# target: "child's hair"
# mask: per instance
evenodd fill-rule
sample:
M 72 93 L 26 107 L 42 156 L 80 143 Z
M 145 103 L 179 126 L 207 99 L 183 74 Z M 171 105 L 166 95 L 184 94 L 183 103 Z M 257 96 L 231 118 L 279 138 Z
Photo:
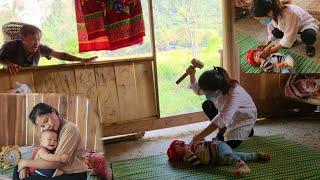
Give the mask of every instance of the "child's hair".
M 168 156 L 170 161 L 179 161 L 183 159 L 183 157 L 179 154 L 176 152 L 175 145 L 177 141 L 178 143 L 178 140 L 173 140 L 170 145 L 167 151 L 167 156 Z
M 198 82 L 200 89 L 204 90 L 205 91 L 212 91 L 221 90 L 223 94 L 224 95 L 228 93 L 230 89 L 231 88 L 235 87 L 238 82 L 235 80 L 230 78 L 227 72 L 223 68 L 219 67 L 215 67 L 211 70 L 208 70 L 201 74 L 201 75 L 199 78 Z
M 277 17 L 282 15 L 282 10 L 286 8 L 285 4 L 289 4 L 292 2 L 289 0 L 282 0 L 284 1 L 276 0 L 253 0 L 251 8 L 251 12 L 252 12 L 254 17 L 263 17 L 267 16 L 270 11 L 274 12 L 273 13 L 273 18 L 277 23 Z
M 38 32 L 41 36 L 42 33 L 41 30 L 37 27 L 33 25 L 27 24 L 26 24 L 22 26 L 20 31 L 20 35 L 24 36 L 25 37 L 29 35 L 36 35 Z
M 48 132 L 52 133 L 57 134 L 57 132 L 53 130 L 45 130 L 41 132 L 40 137 L 41 139 L 42 137 L 42 135 L 46 133 L 50 133 Z

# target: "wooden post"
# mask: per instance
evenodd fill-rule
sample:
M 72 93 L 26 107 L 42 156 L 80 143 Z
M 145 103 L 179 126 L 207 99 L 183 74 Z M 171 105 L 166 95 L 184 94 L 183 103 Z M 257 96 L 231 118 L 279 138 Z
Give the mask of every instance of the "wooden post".
M 234 43 L 233 22 L 233 1 L 225 0 L 222 1 L 222 19 L 223 39 L 223 51 L 222 67 L 228 71 L 232 78 L 233 78 L 239 81 L 240 79 L 240 68 L 238 58 L 236 58 L 236 47 Z

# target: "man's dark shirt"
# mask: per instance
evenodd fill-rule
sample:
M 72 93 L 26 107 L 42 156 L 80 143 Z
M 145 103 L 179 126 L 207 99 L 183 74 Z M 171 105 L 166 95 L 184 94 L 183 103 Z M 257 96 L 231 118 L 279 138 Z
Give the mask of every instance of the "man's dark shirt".
M 23 44 L 21 40 L 12 40 L 14 41 L 9 41 L 4 44 L 0 50 L 0 60 L 3 61 L 8 61 L 14 63 L 23 67 L 26 67 L 37 66 L 41 55 L 42 56 L 43 56 L 47 58 L 47 59 L 51 59 L 50 55 L 53 50 L 47 46 L 40 44 L 39 49 L 35 52 L 31 52 L 33 53 L 28 52 L 24 49 Z

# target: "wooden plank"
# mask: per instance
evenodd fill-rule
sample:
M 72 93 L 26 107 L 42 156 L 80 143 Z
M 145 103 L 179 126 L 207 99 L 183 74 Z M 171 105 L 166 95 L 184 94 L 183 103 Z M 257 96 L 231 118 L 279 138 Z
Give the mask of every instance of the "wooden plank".
M 54 80 L 54 70 L 37 70 L 39 71 L 35 71 L 33 74 L 35 92 L 40 93 L 52 93 L 56 92 L 56 90 Z
M 60 98 L 58 109 L 57 109 L 60 114 L 61 114 L 63 118 L 67 120 L 68 114 L 68 96 L 70 95 L 63 94 L 59 94 L 59 100 Z
M 132 119 L 137 119 L 138 117 L 139 106 L 138 101 L 135 76 L 133 63 L 131 62 L 127 62 L 129 63 L 124 63 L 116 65 L 115 67 L 116 83 L 118 92 L 119 106 L 120 112 L 119 121 L 124 121 Z
M 75 70 L 75 74 L 77 86 L 78 93 L 87 97 L 90 99 L 90 106 L 92 109 L 91 113 L 88 113 L 88 109 L 87 108 L 87 113 L 85 118 L 84 119 L 86 124 L 94 124 L 94 122 L 98 119 L 100 120 L 98 100 L 98 95 L 95 77 L 95 73 L 94 69 L 85 67 L 86 68 L 80 68 Z M 93 126 L 89 127 L 85 127 L 86 132 L 84 137 L 83 137 L 85 144 L 86 148 L 88 144 L 88 136 L 91 138 L 91 136 L 94 136 L 96 130 Z M 90 146 L 94 146 L 94 138 L 92 138 L 89 143 Z M 82 105 L 78 104 L 79 112 Z M 80 123 L 81 119 L 78 118 Z M 90 118 L 88 118 L 89 114 L 90 114 Z M 80 116 L 79 114 L 78 117 Z
M 0 91 L 1 93 L 5 93 L 10 89 L 11 89 L 9 80 L 9 76 L 8 72 L 4 71 L 0 71 L 0 82 L 1 86 L 0 87 Z
M 16 112 L 17 102 L 17 96 L 14 94 L 8 94 L 7 103 L 7 108 L 8 114 L 6 122 L 4 128 L 6 129 L 7 137 L 7 144 L 10 145 L 15 145 L 15 130 L 17 114 Z
M 87 142 L 86 144 L 87 138 L 87 121 L 88 115 L 87 102 L 87 98 L 85 97 L 79 96 L 78 99 L 78 106 L 76 124 L 80 131 L 81 136 L 84 143 L 84 147 L 86 148 Z
M 99 102 L 100 112 L 102 123 L 107 123 L 114 122 L 118 121 L 119 117 L 119 106 L 117 90 L 116 83 L 116 79 L 114 70 L 114 66 L 107 66 L 109 67 L 105 67 L 95 68 L 95 75 L 97 86 Z
M 3 128 L 2 129 L 0 132 L 0 146 L 7 145 L 8 143 L 8 124 L 7 126 L 8 120 L 8 101 L 7 94 L 0 94 L 0 102 L 1 100 L 0 107 L 0 115 L 1 113 L 0 120 L 1 124 Z
M 270 101 L 270 99 L 277 98 L 281 97 L 280 96 L 280 90 L 281 92 L 279 85 L 280 81 L 279 80 L 279 74 L 274 73 L 268 74 L 264 73 L 259 75 L 260 79 L 258 80 L 260 81 L 259 88 L 260 90 L 259 95 L 259 99 L 264 99 L 268 101 Z
M 59 109 L 60 102 L 60 98 L 58 94 L 51 93 L 53 94 L 43 94 L 43 103 L 45 103 L 49 105 L 57 110 Z
M 15 144 L 20 146 L 25 145 L 26 129 L 26 94 L 19 94 L 21 95 L 17 95 L 17 100 L 16 113 L 17 115 L 15 121 L 16 125 L 15 134 Z
M 119 135 L 126 134 L 142 132 L 146 131 L 159 129 L 166 128 L 183 125 L 199 122 L 206 121 L 208 120 L 204 113 L 202 112 L 195 112 L 197 113 L 193 113 L 187 114 L 174 116 L 158 119 L 156 117 L 143 120 L 135 121 L 129 122 L 131 123 L 114 124 L 107 126 L 103 125 L 102 128 L 103 137 Z
M 149 15 L 150 29 L 150 38 L 152 50 L 152 59 L 153 70 L 155 90 L 156 104 L 156 109 L 157 117 L 160 118 L 160 102 L 159 98 L 158 81 L 157 64 L 157 57 L 156 53 L 157 53 L 156 49 L 155 38 L 154 18 L 153 11 L 153 7 L 152 0 L 148 0 Z
M 39 141 L 41 133 L 41 128 L 39 126 L 33 125 L 34 127 L 34 135 L 33 139 L 34 145 L 39 145 L 40 143 Z M 40 93 L 38 94 L 36 94 L 35 97 L 35 105 L 37 105 L 39 103 L 44 103 L 44 95 L 46 94 Z
M 97 150 L 98 152 L 102 152 L 104 151 L 103 142 L 101 138 L 102 138 L 102 131 L 101 124 L 99 123 L 95 125 L 97 125 L 97 128 L 95 136 L 95 143 L 94 150 Z
M 75 69 L 75 73 L 77 88 L 77 93 L 86 96 L 90 98 L 96 96 L 97 96 L 95 78 L 94 69 L 86 68 L 78 68 L 80 69 Z
M 15 75 L 11 76 L 10 80 L 14 87 L 16 83 L 17 82 L 21 84 L 25 84 L 30 88 L 32 92 L 35 92 L 33 79 L 33 75 L 32 72 L 20 72 Z
M 86 132 L 87 130 L 86 137 L 87 137 L 86 142 L 86 147 L 89 149 L 95 149 L 96 141 L 95 137 L 100 128 L 100 119 L 98 118 L 97 117 L 94 111 L 97 108 L 93 105 L 98 103 L 92 103 L 92 100 L 87 99 L 87 109 L 86 126 Z
M 55 74 L 54 80 L 55 78 L 54 84 L 55 82 L 56 92 L 61 93 L 68 93 L 66 94 L 72 93 L 76 93 L 77 89 L 76 86 L 76 82 L 75 77 L 74 70 L 70 68 L 69 68 L 65 70 L 57 70 L 53 73 Z
M 74 95 L 69 95 L 68 98 L 67 112 L 67 116 L 66 118 L 67 120 L 76 124 L 78 107 L 77 109 L 78 105 L 78 96 Z
M 141 119 L 150 117 L 158 115 L 157 114 L 157 110 L 155 92 L 153 78 L 152 66 L 152 62 L 138 62 L 134 64 L 136 77 L 136 88 L 138 89 L 137 94 L 139 107 L 139 111 L 138 112 Z
M 254 100 L 258 99 L 262 96 L 260 94 L 261 90 L 261 87 L 253 84 L 260 84 L 260 77 L 259 75 L 251 74 L 247 74 L 242 71 L 240 73 L 240 82 L 239 82 L 242 87 L 250 94 L 253 99 Z
M 26 116 L 25 120 L 26 124 L 26 137 L 25 144 L 28 145 L 33 145 L 33 140 L 35 125 L 30 121 L 28 117 L 32 109 L 35 105 L 35 98 L 36 94 L 27 94 L 26 97 Z

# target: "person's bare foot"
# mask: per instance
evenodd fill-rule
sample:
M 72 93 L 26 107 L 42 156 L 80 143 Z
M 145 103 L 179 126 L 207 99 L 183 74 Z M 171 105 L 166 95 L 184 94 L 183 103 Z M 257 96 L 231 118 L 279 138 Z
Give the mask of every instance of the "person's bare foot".
M 242 163 L 239 167 L 232 170 L 232 175 L 237 177 L 242 176 L 251 172 L 251 170 L 250 166 L 245 163 L 243 165 Z

